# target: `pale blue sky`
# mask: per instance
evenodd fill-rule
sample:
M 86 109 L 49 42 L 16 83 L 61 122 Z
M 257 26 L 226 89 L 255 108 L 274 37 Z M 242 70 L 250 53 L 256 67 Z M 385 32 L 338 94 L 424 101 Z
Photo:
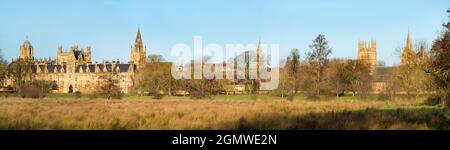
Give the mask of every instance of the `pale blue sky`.
M 413 40 L 425 40 L 431 43 L 442 29 L 441 24 L 448 20 L 445 12 L 450 5 L 448 0 L 350 0 L 196 0 L 45 0 L 0 0 L 0 47 L 5 58 L 9 60 L 18 57 L 19 48 L 27 36 L 34 47 L 36 57 L 56 57 L 58 45 L 62 45 L 65 50 L 75 42 L 81 47 L 91 46 L 93 50 L 93 59 L 100 61 L 104 59 L 118 59 L 125 61 L 129 59 L 130 51 L 130 45 L 134 42 L 137 26 L 140 25 L 144 42 L 148 49 L 147 53 L 163 54 L 168 58 L 172 46 L 177 43 L 185 43 L 192 44 L 194 34 L 203 36 L 204 43 L 216 43 L 220 44 L 233 43 L 256 43 L 259 38 L 265 43 L 278 43 L 281 47 L 281 55 L 284 59 L 292 48 L 298 48 L 303 56 L 312 39 L 319 34 L 325 34 L 333 51 L 332 57 L 355 58 L 357 54 L 357 45 L 358 39 L 377 39 L 378 60 L 385 60 L 389 66 L 400 62 L 394 50 L 403 44 L 409 28 Z

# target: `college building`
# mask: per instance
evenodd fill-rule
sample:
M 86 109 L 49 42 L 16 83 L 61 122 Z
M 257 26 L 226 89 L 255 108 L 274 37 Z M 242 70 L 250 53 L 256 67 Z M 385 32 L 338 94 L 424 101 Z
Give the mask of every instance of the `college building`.
M 33 77 L 33 79 L 47 81 L 57 88 L 53 88 L 52 92 L 57 93 L 81 92 L 85 93 L 89 93 L 103 84 L 106 78 L 110 77 L 115 78 L 116 83 L 121 89 L 123 93 L 128 93 L 133 85 L 134 79 L 134 75 L 139 68 L 140 67 L 146 64 L 146 48 L 143 44 L 139 26 L 134 44 L 131 48 L 130 59 L 127 63 L 123 63 L 118 60 L 114 61 L 92 62 L 92 49 L 89 45 L 84 49 L 75 44 L 67 50 L 63 50 L 62 46 L 58 46 L 57 56 L 56 60 L 50 59 L 36 59 L 34 56 L 34 50 L 32 45 L 27 39 L 20 47 L 20 54 L 19 58 L 28 62 L 31 66 Z

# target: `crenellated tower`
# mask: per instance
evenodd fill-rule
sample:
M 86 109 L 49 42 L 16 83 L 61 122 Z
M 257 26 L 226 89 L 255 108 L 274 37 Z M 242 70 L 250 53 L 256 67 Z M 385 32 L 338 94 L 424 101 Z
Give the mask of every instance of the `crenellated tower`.
M 364 40 L 359 40 L 358 43 L 358 61 L 361 63 L 367 64 L 370 68 L 370 74 L 374 75 L 376 68 L 376 60 L 377 62 L 376 53 L 376 41 L 374 40 L 367 42 Z

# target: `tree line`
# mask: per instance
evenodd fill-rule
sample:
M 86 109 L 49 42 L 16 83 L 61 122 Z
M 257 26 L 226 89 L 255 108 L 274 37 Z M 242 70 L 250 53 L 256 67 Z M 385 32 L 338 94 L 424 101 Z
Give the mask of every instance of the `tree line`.
M 280 67 L 280 84 L 278 89 L 268 92 L 292 101 L 299 92 L 315 100 L 325 96 L 333 96 L 338 97 L 348 94 L 355 96 L 366 97 L 375 90 L 373 84 L 378 84 L 377 80 L 382 80 L 384 84 L 380 86 L 378 98 L 385 99 L 392 99 L 399 95 L 404 95 L 409 98 L 416 98 L 422 95 L 431 95 L 448 107 L 450 103 L 450 22 L 445 22 L 443 26 L 443 31 L 433 42 L 430 48 L 425 41 L 416 42 L 415 50 L 408 58 L 408 63 L 391 68 L 389 76 L 374 76 L 370 65 L 358 60 L 331 58 L 332 49 L 324 35 L 320 34 L 312 40 L 312 44 L 305 51 L 303 60 L 299 49 L 293 49 L 284 61 L 284 66 Z M 250 72 L 246 71 L 245 79 L 235 81 L 208 79 L 188 79 L 174 80 L 171 75 L 171 62 L 165 62 L 163 57 L 159 55 L 149 55 L 146 65 L 142 67 L 135 77 L 134 92 L 140 95 L 153 95 L 157 98 L 161 98 L 165 95 L 186 95 L 185 90 L 192 98 L 203 98 L 218 94 L 230 94 L 226 91 L 232 91 L 235 85 L 244 85 L 245 94 L 258 95 L 259 80 L 247 78 Z M 38 81 L 32 80 L 32 75 L 26 61 L 18 59 L 8 63 L 0 54 L 0 82 L 3 86 L 6 79 L 10 79 L 14 84 L 12 88 L 22 94 L 29 87 L 34 87 L 44 93 L 51 89 L 52 85 L 44 81 Z M 112 74 L 111 77 L 105 77 L 105 87 L 99 89 L 118 91 Z M 193 63 L 197 67 L 204 67 L 204 62 Z M 114 94 L 107 97 L 115 97 Z M 450 9 L 446 11 L 450 14 Z
M 447 105 L 450 98 L 449 59 L 449 28 L 449 22 L 443 24 L 444 28 L 442 34 L 435 40 L 430 49 L 425 41 L 421 41 L 417 42 L 408 63 L 393 67 L 384 67 L 384 63 L 380 62 L 378 65 L 387 69 L 389 72 L 383 75 L 377 76 L 377 72 L 373 73 L 374 67 L 360 60 L 331 58 L 332 49 L 324 35 L 320 34 L 314 39 L 302 59 L 300 50 L 294 48 L 288 57 L 284 60 L 284 66 L 280 68 L 280 84 L 278 89 L 269 92 L 281 97 L 291 100 L 299 93 L 303 93 L 307 96 L 313 99 L 317 99 L 333 96 L 338 97 L 348 94 L 364 98 L 377 91 L 379 99 L 392 99 L 398 96 L 404 96 L 407 98 L 416 98 L 420 96 L 432 96 L 440 100 Z M 189 79 L 175 80 L 170 76 L 170 64 L 156 61 L 150 61 L 137 78 L 137 89 L 159 95 L 166 93 L 173 94 L 174 91 L 181 90 L 187 91 L 194 97 L 202 98 L 217 94 L 230 89 L 233 85 L 245 85 L 246 94 L 256 94 L 259 80 L 247 79 L 234 81 L 220 80 L 210 80 L 206 79 L 198 80 Z M 148 56 L 152 60 L 159 60 L 162 56 Z M 204 66 L 203 61 L 199 65 Z

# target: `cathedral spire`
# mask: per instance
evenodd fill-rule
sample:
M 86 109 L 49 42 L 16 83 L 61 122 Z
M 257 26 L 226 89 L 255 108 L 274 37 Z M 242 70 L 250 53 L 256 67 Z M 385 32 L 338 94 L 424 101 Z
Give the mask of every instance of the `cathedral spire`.
M 142 50 L 143 48 L 143 44 L 140 31 L 140 26 L 138 26 L 138 29 L 136 37 L 134 46 L 139 50 Z
M 404 64 L 411 64 L 409 63 L 413 62 L 414 58 L 414 50 L 412 48 L 411 43 L 410 32 L 408 29 L 408 37 L 407 35 L 406 45 L 403 50 L 402 54 L 402 58 L 401 63 Z
M 142 66 L 146 64 L 146 60 L 147 56 L 146 53 L 146 49 L 143 45 L 143 43 L 140 31 L 140 26 L 138 26 L 137 34 L 136 37 L 134 45 L 134 47 L 132 47 L 131 53 L 131 57 L 130 61 L 139 66 L 136 67 L 138 67 Z
M 408 29 L 407 43 L 407 48 L 410 49 L 411 49 L 411 41 L 410 36 L 410 32 Z

